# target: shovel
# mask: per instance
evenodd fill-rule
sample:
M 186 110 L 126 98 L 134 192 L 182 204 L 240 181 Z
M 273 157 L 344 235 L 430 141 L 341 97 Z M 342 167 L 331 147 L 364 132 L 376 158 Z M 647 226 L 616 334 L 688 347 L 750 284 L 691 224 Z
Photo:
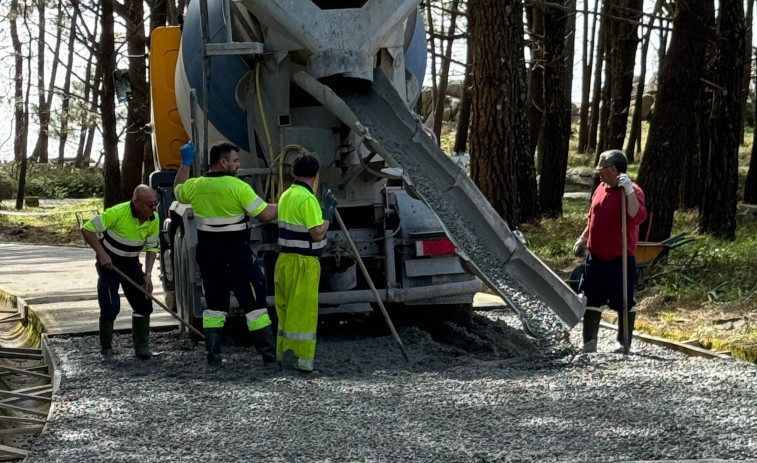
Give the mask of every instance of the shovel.
M 202 339 L 204 339 L 203 334 L 193 326 L 184 320 L 177 314 L 170 310 L 166 305 L 155 298 L 151 293 L 147 291 L 140 285 L 130 278 L 116 267 L 112 265 L 111 269 L 126 281 L 137 289 L 167 312 L 174 318 L 180 322 L 189 330 L 200 337 Z
M 341 229 L 347 239 L 356 260 L 374 295 L 387 324 L 391 332 L 401 351 L 402 355 L 406 362 L 410 362 L 409 357 L 382 301 L 355 245 L 337 209 L 334 209 L 334 217 L 338 222 Z
M 628 284 L 627 257 L 627 199 L 625 193 L 621 189 L 621 205 L 622 217 L 621 221 L 622 229 L 622 312 L 621 316 L 623 324 L 622 334 L 623 354 L 628 355 L 630 348 L 630 343 L 631 331 L 628 325 L 628 294 L 627 296 Z

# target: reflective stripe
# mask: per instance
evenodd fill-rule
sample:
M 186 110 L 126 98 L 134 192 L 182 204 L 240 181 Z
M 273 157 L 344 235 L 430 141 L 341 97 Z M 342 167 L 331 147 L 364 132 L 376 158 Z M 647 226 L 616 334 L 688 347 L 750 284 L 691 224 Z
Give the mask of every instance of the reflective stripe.
M 221 328 L 225 325 L 226 317 L 227 313 L 222 311 L 217 311 L 207 309 L 203 311 L 203 328 Z
M 254 214 L 255 210 L 261 206 L 265 202 L 260 198 L 259 197 L 244 208 L 250 215 Z
M 249 220 L 245 213 L 231 217 L 210 217 L 198 218 L 198 230 L 209 232 L 229 232 L 245 230 L 249 228 Z
M 289 230 L 291 231 L 303 233 L 309 233 L 309 232 L 306 226 L 302 225 L 298 225 L 286 222 L 284 222 L 280 220 L 278 223 L 278 227 L 281 229 Z
M 94 217 L 91 220 L 92 225 L 94 226 L 98 234 L 102 233 L 106 230 L 102 223 L 101 217 L 98 215 Z
M 155 237 L 148 237 L 145 242 L 145 250 L 148 252 L 153 252 L 158 253 L 159 251 L 159 239 L 156 235 Z
M 198 217 L 198 223 L 201 225 L 209 225 L 220 226 L 224 225 L 237 224 L 246 217 L 243 213 L 239 215 L 230 217 L 223 217 L 219 218 L 211 217 L 206 217 L 202 218 Z
M 314 364 L 314 360 L 310 360 L 298 359 L 298 365 L 299 369 L 303 370 L 307 370 L 309 371 L 313 369 Z
M 144 244 L 144 241 L 138 240 L 133 240 L 125 238 L 119 235 L 111 230 L 106 230 L 105 235 L 110 238 L 110 239 L 126 246 L 131 246 L 138 247 L 141 249 Z
M 256 320 L 252 321 L 248 319 L 247 324 L 249 331 L 256 331 L 267 327 L 271 325 L 271 321 L 269 316 L 267 312 L 256 318 Z
M 277 243 L 281 246 L 285 246 L 289 247 L 306 249 L 310 249 L 310 242 L 306 241 L 298 240 L 291 240 L 287 239 L 279 238 Z
M 244 230 L 248 228 L 248 223 L 242 223 L 240 224 L 229 225 L 223 226 L 218 226 L 202 225 L 198 226 L 198 230 L 209 232 L 223 232 L 240 231 Z
M 320 249 L 325 247 L 327 243 L 326 239 L 316 242 L 312 242 L 312 248 L 311 246 L 311 242 L 299 240 L 295 240 L 279 238 L 277 243 L 281 246 L 284 246 L 293 248 L 304 249 Z
M 138 257 L 140 253 L 141 249 L 136 251 L 125 251 L 117 248 L 106 240 L 102 240 L 101 243 L 107 250 L 119 256 L 126 257 Z
M 207 309 L 203 311 L 203 318 L 205 318 L 226 317 L 227 313 L 222 311 L 218 311 Z
M 258 309 L 249 312 L 245 314 L 245 316 L 248 322 L 251 322 L 256 320 L 263 315 L 267 315 L 267 309 Z
M 303 341 L 312 340 L 316 340 L 316 332 L 289 332 L 279 329 L 278 331 L 278 335 L 286 339 L 291 340 L 298 340 Z

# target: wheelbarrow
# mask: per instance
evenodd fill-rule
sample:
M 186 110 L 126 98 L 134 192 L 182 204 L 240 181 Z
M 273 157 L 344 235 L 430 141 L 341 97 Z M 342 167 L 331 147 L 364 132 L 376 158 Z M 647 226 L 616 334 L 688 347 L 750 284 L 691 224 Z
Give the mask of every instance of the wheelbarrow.
M 665 259 L 671 250 L 694 241 L 699 240 L 705 237 L 693 234 L 681 233 L 660 242 L 656 242 L 642 241 L 638 242 L 635 255 L 636 261 L 637 279 L 636 286 L 638 287 L 642 283 L 645 271 L 649 268 L 659 264 Z M 578 291 L 578 285 L 584 269 L 584 264 L 582 263 L 571 272 L 569 279 L 564 281 L 576 292 Z
M 636 267 L 638 276 L 636 285 L 638 286 L 642 283 L 644 274 L 648 268 L 657 265 L 666 258 L 670 250 L 677 248 L 681 246 L 697 240 L 703 239 L 705 237 L 693 234 L 681 233 L 660 242 L 652 242 L 644 241 L 638 242 L 635 256 L 636 258 Z

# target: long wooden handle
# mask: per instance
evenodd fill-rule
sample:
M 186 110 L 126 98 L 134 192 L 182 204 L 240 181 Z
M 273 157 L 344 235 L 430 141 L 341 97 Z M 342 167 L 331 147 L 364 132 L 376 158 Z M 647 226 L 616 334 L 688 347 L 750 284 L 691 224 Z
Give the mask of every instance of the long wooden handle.
M 621 221 L 622 229 L 622 289 L 623 293 L 622 298 L 623 303 L 622 312 L 623 330 L 622 334 L 623 344 L 623 352 L 625 356 L 629 353 L 631 332 L 628 325 L 628 298 L 627 294 L 628 290 L 627 251 L 627 198 L 623 189 L 621 189 L 621 205 L 622 217 Z
M 353 254 L 376 299 L 378 305 L 394 338 L 399 346 L 403 356 L 406 362 L 409 362 L 409 358 L 404 346 L 395 329 L 387 311 L 364 264 L 352 239 L 337 209 L 334 209 L 334 215 L 350 246 Z
M 180 316 L 168 308 L 165 304 L 158 300 L 149 292 L 145 290 L 142 286 L 138 284 L 117 268 L 114 266 L 110 268 L 115 271 L 122 278 L 136 288 L 171 315 L 173 317 L 180 322 L 192 332 L 204 339 L 203 334 L 193 326 L 180 317 Z

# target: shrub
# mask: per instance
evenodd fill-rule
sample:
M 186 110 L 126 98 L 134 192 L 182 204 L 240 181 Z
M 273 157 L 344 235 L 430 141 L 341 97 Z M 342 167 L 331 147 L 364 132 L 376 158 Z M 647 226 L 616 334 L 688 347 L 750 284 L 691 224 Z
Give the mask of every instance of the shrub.
M 30 163 L 27 171 L 25 192 L 25 196 L 36 196 L 51 199 L 76 198 L 89 198 L 103 195 L 104 187 L 104 181 L 102 169 L 89 167 L 80 169 L 69 166 L 60 166 L 52 164 L 38 164 Z M 10 183 L 15 194 L 18 190 L 18 169 L 14 162 L 0 165 L 0 179 Z

